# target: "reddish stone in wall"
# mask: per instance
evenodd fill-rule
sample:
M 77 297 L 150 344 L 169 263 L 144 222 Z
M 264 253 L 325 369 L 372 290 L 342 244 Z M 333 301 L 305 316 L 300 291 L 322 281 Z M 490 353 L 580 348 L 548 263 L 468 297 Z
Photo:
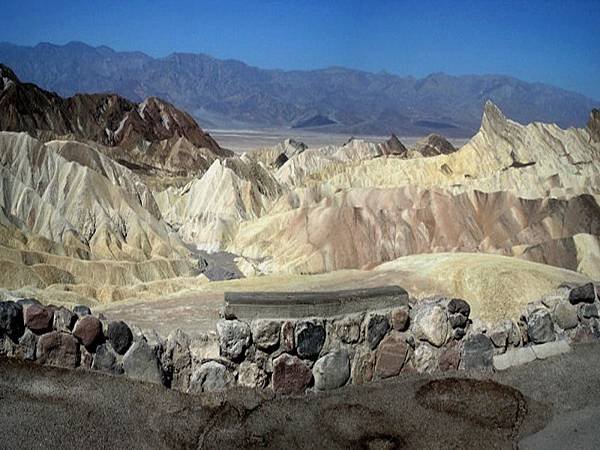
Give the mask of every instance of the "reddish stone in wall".
M 85 316 L 77 321 L 72 334 L 88 349 L 94 349 L 96 345 L 100 343 L 103 337 L 102 324 L 98 318 L 91 316 Z
M 80 361 L 80 353 L 79 344 L 75 338 L 70 334 L 55 331 L 41 336 L 38 341 L 36 350 L 37 360 L 40 364 L 44 364 L 67 368 L 74 368 L 78 366 Z
M 358 351 L 354 357 L 354 360 L 352 368 L 352 382 L 357 385 L 367 383 L 372 381 L 374 373 L 374 369 L 376 358 L 376 352 L 364 351 L 362 352 Z
M 296 394 L 303 393 L 306 388 L 310 383 L 312 379 L 312 373 L 309 367 L 298 357 L 287 354 L 283 354 L 273 361 L 273 371 L 272 380 L 273 390 L 278 393 L 285 394 Z
M 381 341 L 377 350 L 377 358 L 375 366 L 375 374 L 377 378 L 386 378 L 398 375 L 404 364 L 408 350 L 408 345 L 404 337 L 400 332 L 393 331 Z
M 25 326 L 38 335 L 52 330 L 53 318 L 53 309 L 34 304 L 28 307 L 25 312 Z
M 441 354 L 439 358 L 438 365 L 439 370 L 443 371 L 454 370 L 458 370 L 461 358 L 461 354 L 460 349 L 456 341 L 452 341 L 444 350 Z
M 410 320 L 409 315 L 409 311 L 408 307 L 402 307 L 404 308 L 399 308 L 391 312 L 391 316 L 392 328 L 397 331 L 405 331 L 408 329 Z

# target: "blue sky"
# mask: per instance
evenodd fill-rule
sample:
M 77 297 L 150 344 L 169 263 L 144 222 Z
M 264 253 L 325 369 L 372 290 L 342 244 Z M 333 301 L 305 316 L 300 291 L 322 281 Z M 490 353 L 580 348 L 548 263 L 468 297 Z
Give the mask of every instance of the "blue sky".
M 206 53 L 219 58 L 234 58 L 263 68 L 308 69 L 338 65 L 375 72 L 385 70 L 391 73 L 421 77 L 433 72 L 456 74 L 502 73 L 530 81 L 540 81 L 579 92 L 600 101 L 600 0 L 555 0 L 497 1 L 490 0 L 454 1 L 325 1 L 246 1 L 168 1 L 136 0 L 24 1 L 2 0 L 0 7 L 0 40 L 32 46 L 41 41 L 63 44 L 76 39 L 94 45 L 107 45 L 118 50 L 141 50 L 153 56 L 164 56 L 174 51 Z

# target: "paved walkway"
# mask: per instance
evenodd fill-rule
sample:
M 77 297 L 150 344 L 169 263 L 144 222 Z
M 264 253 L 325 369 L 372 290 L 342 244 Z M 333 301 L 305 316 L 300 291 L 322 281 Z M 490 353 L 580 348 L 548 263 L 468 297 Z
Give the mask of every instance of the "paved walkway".
M 4 360 L 0 361 L 0 448 L 280 448 L 486 448 L 514 448 L 517 444 L 524 448 L 599 448 L 600 429 L 595 426 L 600 420 L 600 344 L 576 347 L 572 352 L 495 374 L 477 374 L 475 379 L 460 373 L 434 377 L 414 374 L 363 386 L 351 386 L 328 393 L 313 394 L 297 398 L 278 398 L 268 393 L 236 391 L 223 395 L 188 396 L 159 387 L 87 372 L 52 369 Z
M 123 320 L 129 324 L 138 326 L 143 329 L 154 329 L 164 338 L 178 328 L 190 335 L 196 335 L 200 333 L 214 333 L 216 329 L 216 322 L 219 318 L 219 311 L 224 304 L 223 292 L 199 292 L 188 295 L 181 295 L 153 300 L 135 300 L 113 303 L 103 307 L 94 308 L 94 313 L 102 313 L 110 319 Z

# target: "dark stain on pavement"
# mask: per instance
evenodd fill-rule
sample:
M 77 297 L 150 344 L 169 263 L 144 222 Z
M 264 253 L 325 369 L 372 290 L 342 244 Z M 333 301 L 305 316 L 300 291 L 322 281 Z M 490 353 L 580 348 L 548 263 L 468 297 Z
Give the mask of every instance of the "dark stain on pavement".
M 513 429 L 522 419 L 526 403 L 522 394 L 517 390 L 490 380 L 484 380 L 460 378 L 449 378 L 429 381 L 418 389 L 416 393 L 416 399 L 424 407 L 453 416 L 490 429 Z M 494 404 L 494 408 L 489 407 Z

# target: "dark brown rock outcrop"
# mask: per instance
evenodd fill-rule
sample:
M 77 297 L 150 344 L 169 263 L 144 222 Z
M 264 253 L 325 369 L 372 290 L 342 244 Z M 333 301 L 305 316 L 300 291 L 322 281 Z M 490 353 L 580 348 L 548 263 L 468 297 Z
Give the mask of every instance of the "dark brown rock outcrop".
M 212 137 L 203 131 L 189 114 L 158 98 L 151 97 L 137 104 L 115 94 L 78 94 L 68 98 L 63 98 L 56 94 L 42 89 L 33 84 L 21 83 L 12 70 L 0 63 L 0 131 L 27 132 L 36 137 L 46 139 L 65 137 L 83 141 L 91 141 L 106 147 L 104 153 L 134 170 L 143 171 L 158 169 L 181 174 L 206 170 L 217 157 L 231 156 L 231 151 L 222 149 Z
M 423 156 L 427 157 L 453 153 L 457 150 L 450 142 L 443 137 L 439 135 L 435 134 L 430 134 L 423 139 L 419 141 L 415 144 L 414 150 L 419 153 Z
M 391 134 L 393 135 L 386 141 L 380 144 L 380 148 L 384 155 L 394 155 L 403 156 L 407 154 L 407 149 L 395 134 Z

